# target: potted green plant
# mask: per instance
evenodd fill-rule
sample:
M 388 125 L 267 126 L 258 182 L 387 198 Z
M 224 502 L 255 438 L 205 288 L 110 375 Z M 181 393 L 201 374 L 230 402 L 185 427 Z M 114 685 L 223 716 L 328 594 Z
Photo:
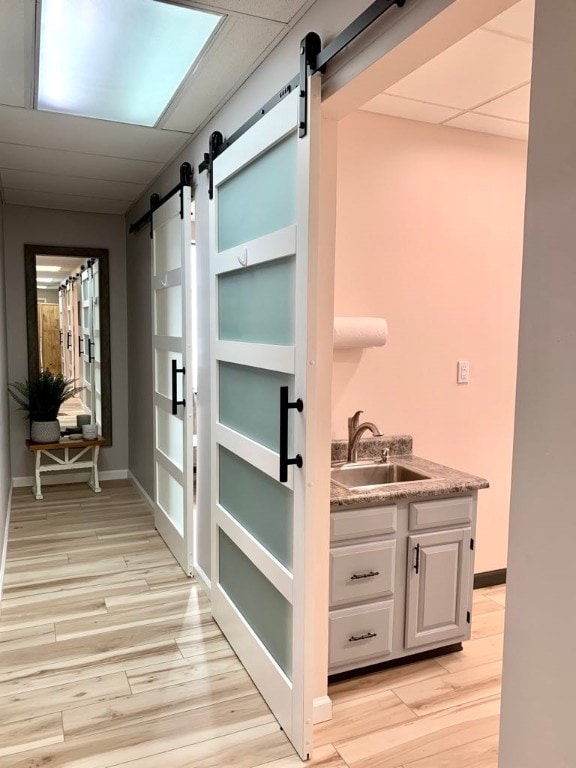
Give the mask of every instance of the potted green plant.
M 30 420 L 30 437 L 33 442 L 46 443 L 57 442 L 60 438 L 60 425 L 57 417 L 61 406 L 65 401 L 77 395 L 84 388 L 75 386 L 74 380 L 68 380 L 61 374 L 54 374 L 47 368 L 34 377 L 20 382 L 11 383 L 8 387 L 9 393 Z

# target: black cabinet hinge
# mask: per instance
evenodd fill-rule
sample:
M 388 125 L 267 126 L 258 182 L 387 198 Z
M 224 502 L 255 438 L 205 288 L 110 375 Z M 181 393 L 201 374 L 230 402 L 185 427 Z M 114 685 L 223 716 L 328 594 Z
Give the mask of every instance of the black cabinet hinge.
M 467 611 L 466 620 L 469 625 L 471 622 L 471 612 L 469 611 Z
M 474 550 L 474 541 L 473 537 L 470 541 L 470 549 L 473 550 Z

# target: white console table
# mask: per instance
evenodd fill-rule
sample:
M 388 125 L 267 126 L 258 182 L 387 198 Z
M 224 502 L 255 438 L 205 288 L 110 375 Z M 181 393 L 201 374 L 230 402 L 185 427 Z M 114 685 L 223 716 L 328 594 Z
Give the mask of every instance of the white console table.
M 91 473 L 88 484 L 96 494 L 101 492 L 98 475 L 98 461 L 100 447 L 106 445 L 107 441 L 102 438 L 91 440 L 65 438 L 56 443 L 36 443 L 26 439 L 26 447 L 35 454 L 35 484 L 31 490 L 37 500 L 43 499 L 41 484 L 41 477 L 42 473 L 66 470 L 90 469 Z M 64 451 L 64 457 L 56 455 L 53 451 Z M 42 463 L 42 457 L 47 459 L 47 463 Z

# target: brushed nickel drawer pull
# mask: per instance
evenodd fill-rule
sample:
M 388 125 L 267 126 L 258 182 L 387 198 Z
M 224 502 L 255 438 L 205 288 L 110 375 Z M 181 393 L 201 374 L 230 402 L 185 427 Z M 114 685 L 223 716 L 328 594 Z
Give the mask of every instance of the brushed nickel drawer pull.
M 352 580 L 356 580 L 368 578 L 378 576 L 380 575 L 380 573 L 376 571 L 369 571 L 369 572 L 358 574 L 352 574 L 351 579 Z
M 362 635 L 358 636 L 353 635 L 349 638 L 349 642 L 354 642 L 369 639 L 371 639 L 377 636 L 377 633 L 373 632 L 368 632 Z

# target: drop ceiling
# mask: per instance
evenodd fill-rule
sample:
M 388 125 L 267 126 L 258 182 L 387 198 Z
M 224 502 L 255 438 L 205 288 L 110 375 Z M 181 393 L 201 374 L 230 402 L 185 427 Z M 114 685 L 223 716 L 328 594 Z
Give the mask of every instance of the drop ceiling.
M 161 171 L 182 149 L 208 118 L 244 81 L 315 0 L 178 0 L 182 4 L 226 14 L 226 18 L 208 49 L 184 82 L 157 126 L 151 128 L 34 110 L 36 18 L 36 0 L 0 0 L 0 198 L 9 204 L 120 214 L 124 213 Z
M 527 140 L 528 132 L 534 0 L 521 0 L 506 11 L 470 34 L 393 85 L 362 107 L 366 111 L 520 139 Z

